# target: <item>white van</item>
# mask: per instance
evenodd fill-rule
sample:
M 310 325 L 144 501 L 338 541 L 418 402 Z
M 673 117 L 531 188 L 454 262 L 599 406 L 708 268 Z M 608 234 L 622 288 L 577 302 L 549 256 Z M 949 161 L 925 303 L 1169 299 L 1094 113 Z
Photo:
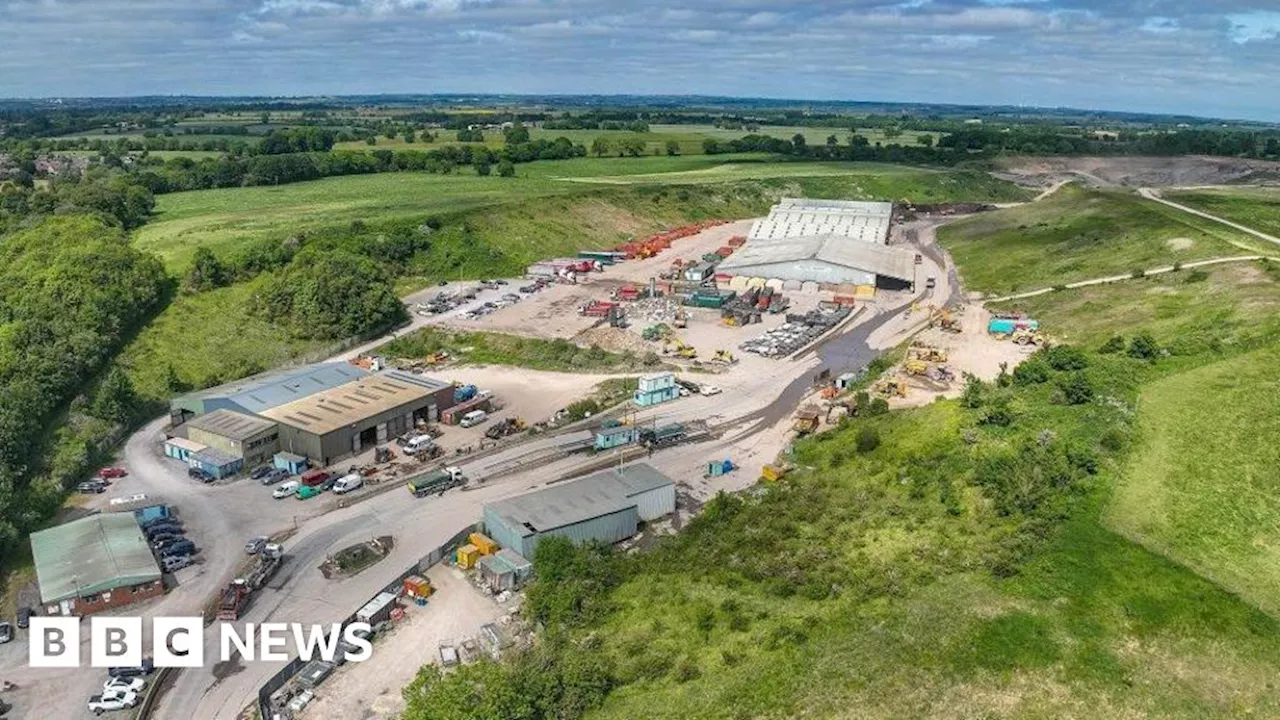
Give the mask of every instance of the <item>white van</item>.
M 358 473 L 351 473 L 337 480 L 332 488 L 332 492 L 336 494 L 344 494 L 363 486 L 363 477 Z
M 460 422 L 460 426 L 464 428 L 469 428 L 480 424 L 484 422 L 488 419 L 488 415 L 486 411 L 480 410 L 474 410 L 464 415 Z
M 434 445 L 434 439 L 429 435 L 417 435 L 409 440 L 404 446 L 404 454 L 413 455 L 429 449 Z

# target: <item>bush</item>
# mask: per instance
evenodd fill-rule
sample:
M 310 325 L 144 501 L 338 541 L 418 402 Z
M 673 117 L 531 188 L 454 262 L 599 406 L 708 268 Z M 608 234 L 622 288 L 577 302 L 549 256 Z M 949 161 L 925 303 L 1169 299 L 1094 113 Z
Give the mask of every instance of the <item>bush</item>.
M 1015 418 L 1011 400 L 1006 396 L 1002 395 L 993 400 L 979 418 L 980 424 L 1006 427 L 1012 424 Z
M 1208 279 L 1209 275 L 1207 271 L 1198 268 L 1192 270 L 1185 278 L 1185 283 L 1197 283 L 1202 282 Z
M 1131 277 L 1135 279 L 1139 279 L 1144 278 L 1146 274 L 1145 270 L 1141 269 L 1134 269 L 1131 273 Z
M 1075 371 L 1085 369 L 1088 365 L 1088 361 L 1084 352 L 1075 347 L 1067 345 L 1060 345 L 1042 351 L 1047 364 L 1055 370 L 1062 371 Z
M 1088 404 L 1094 397 L 1094 388 L 1086 375 L 1082 372 L 1075 372 L 1060 382 L 1059 387 L 1067 404 L 1074 405 Z
M 1099 353 L 1106 354 L 1112 354 L 1124 351 L 1126 343 L 1122 336 L 1116 335 L 1111 338 L 1099 348 Z
M 1127 353 L 1131 357 L 1149 360 L 1155 359 L 1160 353 L 1160 349 L 1153 336 L 1149 333 L 1144 331 L 1134 336 L 1130 341 Z
M 881 438 L 878 432 L 873 428 L 866 427 L 859 432 L 856 439 L 856 448 L 858 452 L 865 453 L 872 452 L 880 446 L 881 442 Z
M 984 404 L 985 398 L 985 389 L 981 380 L 976 376 L 969 373 L 965 373 L 965 385 L 961 399 L 964 406 L 973 409 L 979 408 Z
M 871 401 L 867 407 L 868 416 L 878 416 L 886 414 L 889 412 L 889 405 L 887 400 L 883 398 L 876 398 Z
M 1050 379 L 1051 371 L 1049 364 L 1038 354 L 1032 356 L 1016 367 L 1012 375 L 1013 383 L 1020 386 L 1045 383 Z

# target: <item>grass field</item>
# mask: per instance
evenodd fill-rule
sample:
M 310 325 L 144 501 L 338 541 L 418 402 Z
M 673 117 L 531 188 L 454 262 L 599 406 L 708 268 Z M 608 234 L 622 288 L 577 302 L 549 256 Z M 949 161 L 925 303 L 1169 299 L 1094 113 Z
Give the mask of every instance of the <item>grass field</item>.
M 1254 342 L 1280 331 L 1280 265 L 1260 263 L 1233 263 L 1092 287 L 1062 291 L 1002 304 L 997 307 L 1021 309 L 1040 320 L 1044 329 L 1057 340 L 1098 347 L 1113 335 L 1129 335 L 1138 330 L 1149 330 L 1162 345 L 1187 353 L 1215 347 L 1231 347 Z
M 1280 237 L 1280 188 L 1234 188 L 1230 189 L 1203 190 L 1179 192 L 1166 192 L 1165 196 L 1169 199 L 1241 224 L 1265 233 Z
M 977 215 L 939 229 L 938 238 L 956 260 L 967 288 L 990 294 L 1002 294 L 1051 286 L 1198 259 L 1247 253 L 1230 242 L 1250 243 L 1249 236 L 1141 198 L 1129 192 L 1086 190 L 1070 184 L 1042 202 Z
M 378 348 L 375 352 L 397 359 L 422 360 L 432 353 L 447 352 L 452 362 L 473 365 L 502 365 L 554 372 L 630 372 L 656 369 L 663 364 L 657 356 L 646 358 L 603 351 L 599 347 L 583 349 L 566 340 L 534 339 L 489 332 L 454 332 L 428 327 L 392 341 Z
M 861 163 L 758 163 L 750 156 L 720 156 L 712 163 L 705 157 L 608 158 L 521 164 L 516 178 L 481 177 L 468 170 L 458 174 L 391 173 L 331 178 L 276 187 L 233 188 L 160 195 L 154 218 L 136 234 L 136 245 L 160 256 L 173 273 L 185 270 L 196 247 L 203 245 L 222 255 L 265 236 L 287 237 L 293 233 L 350 223 L 461 212 L 536 199 L 596 192 L 583 180 L 605 185 L 659 185 L 727 183 L 759 179 L 774 181 L 778 192 L 813 190 L 821 197 L 939 200 L 953 199 L 1004 200 L 1026 197 L 1022 190 L 983 174 L 943 172 Z M 825 187 L 788 186 L 786 179 L 822 178 Z
M 1280 383 L 1280 342 L 1259 350 L 1160 380 L 1146 388 L 1141 397 L 1140 441 L 1108 512 L 1108 521 L 1119 530 L 1237 593 L 1272 614 L 1280 614 L 1280 453 Z

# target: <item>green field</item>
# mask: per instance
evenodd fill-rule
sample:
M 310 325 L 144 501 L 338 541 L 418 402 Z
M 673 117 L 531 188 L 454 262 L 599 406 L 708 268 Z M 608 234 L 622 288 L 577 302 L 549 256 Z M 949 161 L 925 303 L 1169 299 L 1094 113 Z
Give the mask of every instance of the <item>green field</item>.
M 607 352 L 598 347 L 580 348 L 566 339 L 548 340 L 485 332 L 454 332 L 428 327 L 382 345 L 373 352 L 397 359 L 419 361 L 436 352 L 446 352 L 452 362 L 470 365 L 502 365 L 554 372 L 631 372 L 650 371 L 662 367 L 662 360 L 654 352 L 648 357 Z
M 1268 234 L 1280 237 L 1280 188 L 1241 188 L 1171 192 L 1164 193 L 1167 199 L 1207 212 Z
M 1147 387 L 1141 397 L 1140 441 L 1107 515 L 1109 523 L 1127 535 L 1189 567 L 1271 613 L 1280 613 L 1280 452 L 1280 366 L 1280 342 L 1262 349 L 1164 379 Z
M 1198 259 L 1247 254 L 1231 242 L 1250 243 L 1250 237 L 1226 227 L 1141 198 L 1129 192 L 1088 190 L 1070 184 L 1042 202 L 977 215 L 939 229 L 939 241 L 951 252 L 967 288 L 994 295 L 1034 289 Z

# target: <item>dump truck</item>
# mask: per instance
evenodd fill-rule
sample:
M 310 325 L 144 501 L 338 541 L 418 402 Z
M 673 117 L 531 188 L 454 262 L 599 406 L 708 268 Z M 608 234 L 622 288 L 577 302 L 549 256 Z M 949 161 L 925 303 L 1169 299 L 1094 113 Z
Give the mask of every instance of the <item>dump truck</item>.
M 454 466 L 450 466 L 410 480 L 407 484 L 410 492 L 416 497 L 420 498 L 432 494 L 441 494 L 450 489 L 464 485 L 466 480 L 460 468 Z
M 820 414 L 819 409 L 811 405 L 807 405 L 799 410 L 796 414 L 795 420 L 793 424 L 793 429 L 798 433 L 802 435 L 809 434 L 818 430 Z

